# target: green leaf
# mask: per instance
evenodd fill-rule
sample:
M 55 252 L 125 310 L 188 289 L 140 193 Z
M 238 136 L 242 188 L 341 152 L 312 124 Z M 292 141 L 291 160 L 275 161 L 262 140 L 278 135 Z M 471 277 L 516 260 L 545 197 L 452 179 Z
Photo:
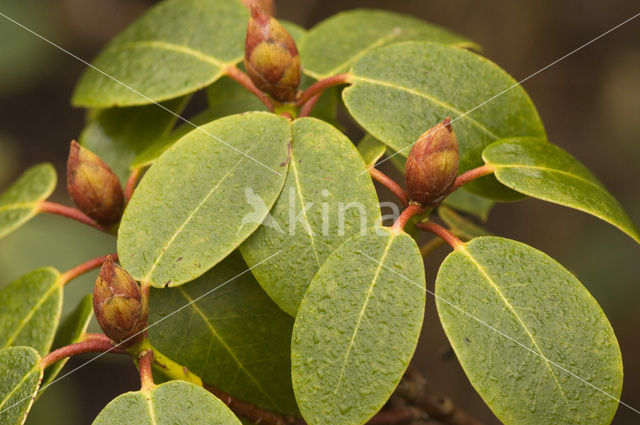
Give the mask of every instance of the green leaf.
M 57 178 L 55 170 L 51 164 L 47 163 L 43 163 L 32 167 L 25 171 L 18 180 L 13 183 L 10 187 L 0 194 L 0 237 L 3 237 L 23 224 L 37 214 L 39 202 L 49 197 L 55 188 Z
M 459 46 L 477 48 L 475 43 L 435 25 L 422 21 L 411 16 L 373 9 L 356 9 L 337 14 L 321 22 L 309 31 L 299 44 L 299 48 L 304 72 L 318 79 L 349 71 L 353 62 L 373 49 L 389 44 L 401 41 L 416 40 L 430 41 Z
M 29 272 L 8 285 L 0 291 L 0 349 L 12 346 L 29 346 L 34 348 L 42 355 L 47 354 L 52 344 L 60 317 L 62 308 L 63 288 L 58 271 L 50 267 L 46 267 Z
M 350 425 L 363 424 L 383 406 L 399 382 L 414 352 L 420 332 L 425 308 L 425 282 L 423 262 L 415 241 L 405 233 L 396 234 L 388 228 L 373 228 L 367 233 L 350 239 L 333 252 L 317 273 L 303 299 L 294 326 L 292 341 L 292 375 L 294 391 L 303 416 L 310 425 Z
M 600 307 L 575 276 L 545 254 L 521 243 L 497 237 L 478 237 L 450 254 L 442 264 L 436 279 L 436 305 L 445 331 L 469 380 L 503 424 L 609 424 L 616 410 L 622 386 L 622 363 L 620 350 L 612 328 Z
M 157 105 L 146 105 L 122 108 L 111 108 L 98 111 L 85 128 L 79 138 L 80 143 L 101 157 L 116 173 L 124 184 L 130 172 L 130 166 L 134 158 L 154 142 L 167 133 L 176 122 L 177 116 Z M 160 104 L 174 113 L 180 114 L 190 97 L 184 96 Z
M 150 323 L 155 323 L 170 315 L 169 320 L 163 320 L 150 329 L 150 339 L 155 347 L 170 358 L 186 366 L 205 381 L 238 398 L 268 409 L 291 415 L 298 414 L 291 384 L 290 359 L 290 343 L 293 320 L 278 308 L 262 290 L 238 253 L 234 252 L 208 272 L 196 280 L 178 288 L 152 289 L 150 293 Z
M 207 88 L 206 92 L 212 119 L 239 113 L 250 111 L 267 111 L 266 106 L 252 93 L 235 81 L 228 77 L 224 77 L 211 86 Z
M 458 237 L 467 240 L 482 236 L 492 235 L 490 232 L 458 214 L 453 210 L 445 206 L 440 206 L 438 209 L 438 215 L 447 225 L 452 233 Z
M 398 43 L 373 50 L 358 60 L 351 70 L 353 85 L 343 90 L 343 97 L 346 107 L 358 123 L 369 133 L 405 157 L 409 154 L 411 145 L 419 136 L 445 118 L 450 116 L 459 141 L 461 172 L 482 165 L 481 152 L 487 145 L 500 138 L 516 136 L 545 137 L 544 129 L 536 110 L 523 88 L 504 71 L 488 60 L 468 51 L 435 43 L 421 42 Z M 465 186 L 468 190 L 481 195 L 502 200 L 520 199 L 521 195 L 507 189 L 489 176 Z
M 286 178 L 290 129 L 287 119 L 269 113 L 256 112 L 226 117 L 203 126 L 201 130 L 189 133 L 168 149 L 143 177 L 124 213 L 118 236 L 118 252 L 121 263 L 134 278 L 156 287 L 175 286 L 194 279 L 213 266 L 239 246 L 260 224 L 279 195 Z
M 309 283 L 326 258 L 346 239 L 369 228 L 380 220 L 380 210 L 374 186 L 356 149 L 349 139 L 329 124 L 313 118 L 301 118 L 292 123 L 293 145 L 288 177 L 281 195 L 264 223 L 240 248 L 241 252 L 260 284 L 274 301 L 286 312 L 294 316 Z M 277 251 L 278 255 L 265 261 Z
M 93 312 L 92 299 L 92 295 L 90 294 L 85 296 L 71 314 L 65 319 L 56 333 L 52 347 L 52 351 L 59 348 L 75 343 L 80 342 L 83 338 L 89 325 Z M 42 385 L 42 389 L 39 394 L 41 394 L 55 379 L 66 363 L 68 359 L 64 359 L 52 365 L 46 369 Z
M 489 213 L 495 204 L 495 202 L 491 200 L 463 190 L 456 190 L 449 195 L 444 199 L 443 204 L 455 209 L 459 211 L 475 215 L 483 221 L 487 221 Z
M 381 157 L 385 154 L 387 147 L 381 142 L 369 134 L 366 134 L 357 145 L 357 148 L 362 158 L 365 163 L 366 168 L 370 168 L 374 166 Z
M 94 107 L 133 106 L 162 101 L 185 95 L 207 86 L 222 76 L 226 67 L 236 64 L 243 58 L 244 41 L 249 14 L 246 8 L 239 1 L 219 0 L 166 0 L 151 9 L 111 42 L 92 63 L 98 70 L 90 68 L 82 75 L 71 100 L 75 106 Z
M 526 195 L 576 209 L 595 216 L 617 227 L 638 242 L 640 242 L 640 236 L 635 226 L 618 202 L 582 163 L 559 147 L 542 140 L 527 138 L 513 138 L 499 141 L 489 146 L 482 154 L 485 162 L 495 169 L 495 175 L 500 182 L 513 189 Z
M 0 393 L 0 422 L 4 425 L 23 425 L 38 389 L 43 374 L 39 364 L 40 356 L 32 347 L 11 347 L 0 350 Z
M 182 381 L 170 381 L 154 387 L 147 392 L 143 391 L 128 392 L 117 397 L 104 408 L 93 422 L 93 425 L 171 425 L 184 424 L 213 425 L 241 425 L 241 423 L 223 402 L 201 387 Z

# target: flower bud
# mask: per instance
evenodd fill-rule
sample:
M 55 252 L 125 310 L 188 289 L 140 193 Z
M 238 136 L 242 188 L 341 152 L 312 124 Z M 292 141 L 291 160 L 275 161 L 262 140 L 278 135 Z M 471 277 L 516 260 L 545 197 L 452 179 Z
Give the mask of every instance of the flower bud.
M 135 343 L 142 335 L 141 331 L 146 327 L 148 311 L 146 300 L 137 282 L 121 267 L 114 263 L 113 258 L 109 256 L 102 267 L 94 288 L 93 299 L 93 309 L 99 325 L 108 337 L 117 342 L 121 342 L 130 339 L 127 343 Z
M 293 39 L 280 23 L 256 6 L 252 5 L 250 18 L 246 35 L 244 65 L 253 83 L 262 91 L 270 95 L 276 100 L 282 102 L 289 102 L 294 100 L 300 83 L 300 59 L 297 48 Z
M 254 4 L 259 7 L 264 11 L 271 16 L 275 16 L 275 7 L 274 0 L 241 0 L 244 5 L 250 10 Z
M 446 119 L 423 134 L 413 146 L 406 162 L 405 180 L 408 193 L 411 200 L 419 203 L 424 206 L 434 205 L 440 202 L 453 186 L 458 173 L 458 165 L 459 161 L 457 140 L 453 129 L 450 124 L 450 118 Z
M 67 189 L 72 199 L 79 209 L 99 223 L 105 225 L 110 225 L 120 220 L 124 205 L 124 194 L 119 179 L 107 164 L 91 151 L 79 145 L 76 141 L 72 141 L 67 166 Z

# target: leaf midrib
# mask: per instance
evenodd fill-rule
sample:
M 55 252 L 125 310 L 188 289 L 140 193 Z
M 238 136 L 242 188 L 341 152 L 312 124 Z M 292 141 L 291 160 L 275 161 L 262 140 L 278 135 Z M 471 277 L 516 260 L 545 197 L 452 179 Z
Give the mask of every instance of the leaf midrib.
M 381 256 L 373 276 L 370 287 L 360 312 L 348 347 L 344 359 L 336 388 L 333 394 L 336 395 L 342 383 L 347 362 L 360 326 L 361 321 L 364 315 L 367 306 L 381 270 L 384 265 L 384 261 L 396 236 L 395 232 L 389 235 L 389 240 Z
M 39 368 L 38 364 L 36 364 L 27 372 L 17 384 L 7 395 L 0 403 L 0 411 L 3 411 L 2 408 L 6 402 L 10 399 L 17 390 L 21 388 L 27 379 Z
M 559 169 L 536 165 L 518 164 L 496 164 L 489 161 L 489 165 L 490 165 L 494 168 L 503 168 L 516 169 L 520 168 L 531 169 L 535 169 L 545 171 L 551 173 L 555 173 L 565 175 L 588 184 L 596 188 L 609 196 L 609 193 L 600 185 L 579 175 L 575 174 L 565 171 Z
M 406 92 L 413 95 L 424 98 L 433 103 L 458 115 L 455 119 L 462 119 L 466 120 L 477 127 L 495 140 L 500 138 L 500 136 L 496 135 L 482 124 L 469 116 L 469 112 L 464 112 L 434 97 L 427 94 L 401 85 L 357 75 L 351 74 L 351 81 L 360 81 L 372 84 L 375 84 Z
M 228 62 L 224 62 L 212 56 L 210 56 L 198 50 L 185 46 L 161 40 L 142 40 L 138 41 L 128 42 L 113 47 L 119 49 L 134 49 L 140 47 L 144 47 L 168 50 L 184 54 L 195 58 L 201 61 L 206 62 L 224 69 L 226 67 L 234 64 L 240 60 L 241 58 Z
M 218 340 L 233 359 L 238 366 L 239 370 L 242 370 L 246 376 L 250 378 L 257 388 L 277 409 L 281 409 L 281 407 L 260 384 L 256 379 L 251 372 L 247 370 L 242 362 L 238 358 L 235 353 L 217 331 L 215 328 L 207 318 L 203 311 L 199 308 L 192 298 L 187 294 L 183 287 L 178 287 L 179 291 L 182 295 L 189 303 L 193 308 L 195 312 L 199 315 L 210 331 L 213 336 Z
M 38 201 L 33 201 L 35 202 L 26 202 L 16 203 L 10 204 L 0 205 L 0 213 L 6 211 L 17 209 L 32 209 L 36 206 L 37 202 Z
M 529 338 L 536 349 L 540 358 L 543 360 L 545 365 L 549 370 L 564 401 L 568 404 L 568 401 L 565 393 L 559 382 L 557 377 L 546 356 L 533 335 L 513 306 L 502 292 L 499 287 L 494 281 L 485 269 L 473 256 L 466 247 L 466 245 L 462 245 L 458 250 L 469 259 L 495 291 L 505 305 L 511 312 L 514 316 Z

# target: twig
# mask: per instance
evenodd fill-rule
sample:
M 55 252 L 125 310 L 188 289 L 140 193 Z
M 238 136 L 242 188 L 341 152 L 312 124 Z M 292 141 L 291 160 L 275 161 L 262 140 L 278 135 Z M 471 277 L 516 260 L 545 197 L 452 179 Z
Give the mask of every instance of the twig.
M 349 83 L 351 75 L 348 73 L 344 73 L 342 74 L 338 74 L 318 81 L 312 85 L 307 88 L 300 96 L 296 102 L 295 105 L 299 107 L 303 105 L 313 97 L 318 94 L 320 94 L 326 89 L 333 86 Z
M 427 382 L 423 376 L 414 368 L 410 366 L 397 390 L 407 401 L 423 409 L 432 418 L 442 422 L 447 425 L 483 425 L 482 423 L 458 408 L 454 404 L 450 399 L 432 394 L 427 389 Z
M 407 207 L 409 203 L 409 198 L 405 190 L 389 177 L 378 169 L 372 167 L 368 170 L 372 178 L 374 179 L 387 188 L 397 196 L 405 207 Z
M 415 204 L 412 204 L 405 208 L 396 221 L 390 228 L 395 232 L 401 232 L 404 228 L 411 217 L 424 211 L 423 207 Z
M 481 166 L 467 171 L 459 175 L 456 179 L 453 186 L 449 193 L 453 192 L 463 185 L 471 181 L 487 175 L 493 173 L 494 169 L 488 164 L 485 164 Z
M 320 93 L 310 98 L 307 102 L 303 104 L 301 108 L 298 116 L 301 117 L 309 116 L 313 109 L 315 105 L 321 96 L 322 94 Z
M 101 334 L 87 334 L 84 341 L 65 346 L 51 352 L 40 360 L 40 364 L 43 369 L 63 359 L 74 355 L 91 352 L 101 352 L 124 353 L 121 349 L 115 348 L 115 344 L 107 337 Z
M 147 391 L 155 385 L 153 380 L 152 369 L 152 363 L 154 355 L 153 350 L 149 349 L 142 353 L 139 359 L 139 371 L 141 382 L 141 387 L 142 391 Z
M 464 243 L 454 235 L 442 226 L 434 222 L 429 221 L 425 222 L 421 222 L 414 224 L 417 228 L 428 231 L 434 234 L 442 239 L 450 245 L 454 250 L 463 247 Z
M 133 169 L 128 178 L 126 184 L 124 192 L 125 202 L 128 203 L 133 193 L 137 183 L 142 171 L 142 167 L 138 167 Z
M 274 111 L 274 105 L 270 98 L 263 92 L 256 87 L 251 80 L 248 75 L 243 72 L 238 68 L 234 65 L 225 68 L 225 74 L 239 83 L 256 96 L 270 111 Z
M 38 211 L 58 215 L 69 218 L 88 225 L 106 233 L 110 233 L 109 229 L 103 227 L 81 211 L 75 208 L 48 201 L 39 202 Z
M 118 261 L 118 257 L 115 253 L 92 259 L 73 268 L 65 272 L 61 275 L 61 279 L 62 285 L 66 285 L 70 281 L 87 272 L 93 269 L 101 266 L 107 259 L 110 255 L 114 261 Z

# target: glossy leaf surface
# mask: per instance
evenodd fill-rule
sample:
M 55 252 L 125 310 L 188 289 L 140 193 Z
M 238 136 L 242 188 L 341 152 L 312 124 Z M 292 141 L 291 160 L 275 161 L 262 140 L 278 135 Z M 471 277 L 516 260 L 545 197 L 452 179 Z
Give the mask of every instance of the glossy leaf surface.
M 243 55 L 244 39 L 249 15 L 248 11 L 239 1 L 217 0 L 166 0 L 148 11 L 111 42 L 92 63 L 98 70 L 89 68 L 81 78 L 74 93 L 72 101 L 76 106 L 95 107 L 132 106 L 167 100 L 193 92 L 210 84 L 222 76 L 226 67 L 240 61 Z
M 55 350 L 64 346 L 80 342 L 85 334 L 93 314 L 92 295 L 90 294 L 85 296 L 69 316 L 63 321 L 55 335 L 51 351 Z M 68 359 L 64 359 L 47 368 L 45 371 L 41 392 L 45 390 L 49 384 L 53 382 L 64 366 Z
M 380 211 L 375 190 L 358 152 L 349 139 L 329 124 L 313 118 L 301 118 L 292 123 L 293 146 L 287 180 L 281 195 L 262 226 L 239 248 L 261 286 L 282 309 L 294 317 L 309 283 L 326 258 L 346 239 L 371 227 L 380 219 Z M 280 250 L 279 254 L 268 261 L 258 264 Z
M 595 216 L 617 227 L 640 243 L 640 238 L 637 229 L 620 204 L 585 166 L 568 153 L 559 147 L 545 141 L 526 138 L 500 140 L 486 149 L 483 154 L 484 160 L 495 169 L 495 174 L 498 180 L 507 186 L 524 194 L 551 202 L 580 210 Z
M 39 364 L 40 357 L 34 348 L 20 346 L 7 348 L 0 350 L 0 403 L 0 422 L 4 425 L 23 425 L 39 386 L 43 374 Z
M 97 155 L 109 165 L 118 176 L 124 186 L 130 171 L 130 167 L 134 159 L 149 146 L 166 134 L 178 119 L 173 113 L 180 114 L 188 101 L 188 97 L 180 97 L 160 104 L 169 111 L 157 105 L 150 105 L 121 108 L 110 108 L 97 111 L 95 116 L 91 118 L 79 138 L 79 142 Z
M 182 381 L 170 381 L 154 387 L 147 392 L 143 391 L 130 392 L 120 395 L 105 407 L 94 421 L 92 425 L 168 425 L 187 424 L 210 425 L 241 425 L 241 423 L 223 402 L 201 387 Z
M 609 424 L 615 412 L 622 387 L 622 360 L 616 337 L 601 308 L 575 276 L 545 254 L 521 243 L 497 237 L 479 237 L 447 256 L 439 271 L 436 282 L 436 303 L 442 324 L 468 378 L 499 419 L 505 424 Z
M 51 164 L 47 163 L 43 163 L 32 167 L 27 170 L 10 186 L 5 191 L 0 194 L 0 237 L 4 236 L 23 224 L 37 214 L 37 210 L 38 202 L 48 198 L 55 188 L 57 178 L 55 170 Z
M 373 50 L 358 60 L 351 70 L 353 84 L 343 90 L 343 98 L 350 113 L 366 131 L 405 157 L 409 154 L 411 145 L 419 136 L 445 118 L 450 117 L 458 138 L 461 172 L 482 164 L 481 153 L 487 145 L 500 138 L 515 136 L 544 137 L 545 132 L 536 110 L 526 93 L 508 74 L 490 61 L 468 51 L 435 43 L 421 42 L 398 43 Z M 480 194 L 504 200 L 516 199 L 522 196 L 499 184 L 490 176 L 469 184 L 464 188 Z
M 213 122 L 202 127 L 208 134 L 198 131 L 189 133 L 169 148 L 147 172 L 139 184 L 123 216 L 119 231 L 118 250 L 121 263 L 135 279 L 148 282 L 155 287 L 175 286 L 194 279 L 223 259 L 247 238 L 260 224 L 279 195 L 286 178 L 290 137 L 289 123 L 286 119 L 267 113 L 256 112 L 228 117 Z
M 150 338 L 153 345 L 170 358 L 187 367 L 207 382 L 242 400 L 254 403 L 265 408 L 287 414 L 298 414 L 291 384 L 290 363 L 290 343 L 293 320 L 276 306 L 260 287 L 239 254 L 235 252 L 198 279 L 177 288 L 153 289 L 150 294 L 150 323 L 155 323 L 171 313 L 171 317 L 150 328 Z
M 300 54 L 304 72 L 318 79 L 324 78 L 348 71 L 353 63 L 357 59 L 375 48 L 400 41 L 417 40 L 430 41 L 465 47 L 477 47 L 474 43 L 445 29 L 410 16 L 381 10 L 367 9 L 356 9 L 337 14 L 321 22 L 311 29 L 299 44 Z
M 312 281 L 303 299 L 295 322 L 292 343 L 292 378 L 297 401 L 304 418 L 311 425 L 330 424 L 334 425 L 363 424 L 384 405 L 402 376 L 411 358 L 419 336 L 424 313 L 425 297 L 425 282 L 423 262 L 415 241 L 405 233 L 396 234 L 385 228 L 377 228 L 364 235 L 357 236 L 344 243 L 328 258 Z
M 63 289 L 60 280 L 60 274 L 55 269 L 48 267 L 35 270 L 24 275 L 5 287 L 0 292 L 0 348 L 15 346 L 28 346 L 34 348 L 42 355 L 47 354 L 52 344 L 60 317 L 62 307 Z

